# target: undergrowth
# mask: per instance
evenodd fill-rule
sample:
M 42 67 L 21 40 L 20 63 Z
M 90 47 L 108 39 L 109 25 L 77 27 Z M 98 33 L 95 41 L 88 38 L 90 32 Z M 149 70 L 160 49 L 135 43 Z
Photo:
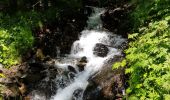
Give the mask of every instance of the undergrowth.
M 28 23 L 31 21 L 29 21 L 22 16 L 18 16 L 12 17 L 8 15 L 5 15 L 1 13 L 0 18 L 0 63 L 5 66 L 3 67 L 8 67 L 12 65 L 18 64 L 21 60 L 21 56 L 26 52 L 26 50 L 32 47 L 34 39 L 32 33 L 31 27 L 28 27 L 32 24 Z
M 168 0 L 144 0 L 142 1 L 137 1 L 136 4 L 136 8 L 132 13 L 131 15 L 133 19 L 134 23 L 134 28 L 132 34 L 128 34 L 129 45 L 128 49 L 124 51 L 126 55 L 125 59 L 121 62 L 116 63 L 113 65 L 113 69 L 120 67 L 126 67 L 125 73 L 129 76 L 129 79 L 127 80 L 128 84 L 128 88 L 126 90 L 128 100 L 169 100 L 170 96 L 170 41 L 170 1 Z

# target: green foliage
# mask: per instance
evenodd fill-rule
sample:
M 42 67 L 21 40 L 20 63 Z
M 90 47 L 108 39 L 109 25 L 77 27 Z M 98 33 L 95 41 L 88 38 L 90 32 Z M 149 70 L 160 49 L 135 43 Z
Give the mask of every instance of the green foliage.
M 125 59 L 120 62 L 116 62 L 113 66 L 112 69 L 115 70 L 113 69 L 118 69 L 120 67 L 125 67 L 126 65 L 126 60 Z
M 143 27 L 139 29 L 139 33 L 130 34 L 128 38 L 132 40 L 129 44 L 129 48 L 124 52 L 127 54 L 126 59 L 128 63 L 129 68 L 126 69 L 126 74 L 130 74 L 129 87 L 126 92 L 133 97 L 143 100 L 147 99 L 152 100 L 161 100 L 166 98 L 169 97 L 170 93 L 170 42 L 170 26 L 168 23 L 170 20 L 170 15 L 163 20 L 159 21 L 151 22 L 148 27 Z
M 136 8 L 131 15 L 131 16 L 133 19 L 134 25 L 134 29 L 137 29 L 139 26 L 146 25 L 150 22 L 153 21 L 162 19 L 164 17 L 169 15 L 170 13 L 170 0 L 132 0 L 130 1 L 136 5 Z
M 129 48 L 125 50 L 126 56 L 126 58 L 121 62 L 116 63 L 113 65 L 113 69 L 120 67 L 128 66 L 127 67 L 124 73 L 128 74 L 129 78 L 128 82 L 129 86 L 126 90 L 128 96 L 128 100 L 169 100 L 170 96 L 170 41 L 170 0 L 136 0 L 132 0 L 132 2 L 136 4 L 136 9 L 132 12 L 131 17 L 133 20 L 134 26 L 133 30 L 134 32 L 133 33 L 128 35 L 129 44 Z
M 33 41 L 34 40 L 32 34 L 31 27 L 29 27 L 30 23 L 29 22 L 31 21 L 26 20 L 23 16 L 19 17 L 17 16 L 13 17 L 6 15 L 1 14 L 0 17 L 0 63 L 7 67 L 8 67 L 15 64 L 19 63 L 21 59 L 20 57 L 26 52 L 26 50 L 32 47 Z
M 40 27 L 42 28 L 44 23 L 48 21 L 46 20 L 54 21 L 55 18 L 58 17 L 57 9 L 51 11 L 50 12 L 51 8 L 43 13 L 34 11 L 21 12 L 19 11 L 16 13 L 12 15 L 3 13 L 0 13 L 0 63 L 4 65 L 5 67 L 9 67 L 12 65 L 14 65 L 20 63 L 22 55 L 27 52 L 27 50 L 31 48 L 33 44 L 34 40 L 33 34 L 32 31 L 35 28 Z

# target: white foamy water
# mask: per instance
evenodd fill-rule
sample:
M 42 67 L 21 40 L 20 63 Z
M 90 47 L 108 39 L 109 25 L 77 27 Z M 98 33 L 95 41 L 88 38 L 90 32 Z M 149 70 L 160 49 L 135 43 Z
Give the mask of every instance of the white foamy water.
M 88 62 L 85 67 L 84 71 L 78 73 L 73 82 L 69 84 L 68 85 L 68 86 L 63 89 L 59 89 L 57 92 L 57 93 L 53 98 L 53 100 L 71 100 L 72 96 L 74 91 L 81 88 L 82 89 L 84 90 L 88 84 L 88 80 L 90 76 L 94 74 L 101 69 L 103 65 L 109 58 L 114 56 L 115 55 L 119 55 L 120 53 L 117 49 L 113 48 L 109 48 L 109 52 L 107 56 L 105 57 L 99 57 L 93 54 L 93 50 L 96 44 L 97 43 L 101 43 L 106 45 L 110 45 L 114 39 L 115 37 L 111 39 L 109 38 L 113 36 L 112 35 L 106 32 L 90 31 L 87 30 L 83 31 L 81 36 L 80 39 L 74 42 L 70 56 L 74 58 L 80 58 L 86 55 Z M 67 64 L 63 64 L 63 68 L 67 67 L 65 65 Z M 61 64 L 59 64 L 60 66 L 61 69 Z M 72 65 L 75 66 L 77 65 Z

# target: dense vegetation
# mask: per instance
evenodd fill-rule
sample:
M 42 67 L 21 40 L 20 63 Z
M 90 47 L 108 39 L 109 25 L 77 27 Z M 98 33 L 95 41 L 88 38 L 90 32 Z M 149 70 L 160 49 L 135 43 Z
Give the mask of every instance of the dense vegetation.
M 117 63 L 112 67 L 115 68 L 127 65 L 126 71 L 125 72 L 129 77 L 128 83 L 129 85 L 126 91 L 127 91 L 127 98 L 130 100 L 169 100 L 170 96 L 170 44 L 170 1 L 168 0 L 145 0 L 141 1 L 135 2 L 137 6 L 131 15 L 133 19 L 134 23 L 134 29 L 133 33 L 128 35 L 129 43 L 129 47 L 125 51 L 126 55 L 126 59 L 119 63 Z
M 19 63 L 21 60 L 21 58 L 20 58 L 26 51 L 27 50 L 32 47 L 34 39 L 32 35 L 31 27 L 28 26 L 30 26 L 26 19 L 23 16 L 19 17 L 12 17 L 7 15 L 3 15 L 1 12 L 0 18 L 1 16 L 0 29 L 0 59 L 0 63 L 7 67 L 8 67 L 15 64 Z
M 61 19 L 60 15 L 63 14 L 63 13 L 65 9 L 68 13 L 72 13 L 76 11 L 82 7 L 82 3 L 81 0 L 68 0 L 70 1 L 64 0 L 59 0 L 55 1 L 49 0 L 33 0 L 28 2 L 24 0 L 3 0 L 5 1 L 0 1 L 0 29 L 0 64 L 1 64 L 5 67 L 9 67 L 16 64 L 21 63 L 23 54 L 24 54 L 31 49 L 34 44 L 35 39 L 34 38 L 35 33 L 32 31 L 38 28 L 38 29 L 42 30 L 44 25 L 50 23 L 51 23 Z M 71 11 L 67 11 L 68 9 Z

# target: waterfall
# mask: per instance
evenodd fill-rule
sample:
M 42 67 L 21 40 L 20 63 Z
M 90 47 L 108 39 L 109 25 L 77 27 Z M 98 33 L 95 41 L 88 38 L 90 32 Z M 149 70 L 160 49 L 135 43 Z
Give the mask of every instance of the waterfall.
M 124 39 L 119 36 L 111 34 L 111 33 L 103 31 L 100 31 L 102 26 L 102 22 L 100 19 L 100 13 L 101 15 L 104 11 L 104 9 L 100 8 L 94 8 L 94 13 L 90 16 L 88 22 L 87 20 L 88 25 L 85 29 L 85 30 L 81 32 L 81 37 L 80 35 L 79 40 L 75 41 L 73 44 L 70 55 L 68 57 L 73 59 L 79 58 L 86 57 L 88 62 L 87 63 L 85 66 L 83 71 L 78 71 L 78 69 L 75 63 L 57 63 L 56 67 L 57 66 L 64 69 L 67 69 L 68 64 L 69 65 L 73 66 L 77 72 L 75 75 L 75 76 L 72 81 L 66 83 L 64 89 L 63 87 L 58 89 L 56 95 L 51 98 L 51 100 L 71 100 L 74 98 L 74 100 L 82 100 L 83 91 L 85 90 L 88 84 L 88 79 L 97 72 L 103 67 L 104 63 L 106 63 L 109 58 L 114 57 L 114 55 L 120 55 L 120 51 L 114 48 L 113 47 L 125 41 Z M 94 49 L 97 43 L 100 43 L 105 45 L 109 45 L 111 47 L 108 47 L 109 51 L 107 55 L 104 57 L 100 57 L 94 54 Z M 80 97 L 75 98 L 74 95 L 73 95 L 76 90 L 82 90 Z
M 93 12 L 89 18 L 87 22 L 87 27 L 82 31 L 78 40 L 74 42 L 71 49 L 70 54 L 65 57 L 61 59 L 61 61 L 55 63 L 55 66 L 58 68 L 66 71 L 66 74 L 57 75 L 55 80 L 57 89 L 55 95 L 51 97 L 51 100 L 82 100 L 83 98 L 83 93 L 89 83 L 88 82 L 89 78 L 90 78 L 101 70 L 110 58 L 112 58 L 116 55 L 121 55 L 121 51 L 115 48 L 119 46 L 126 41 L 125 39 L 118 35 L 108 32 L 102 30 L 102 22 L 100 18 L 100 15 L 106 10 L 102 8 L 93 8 Z M 33 100 L 46 100 L 46 99 L 43 95 L 36 92 L 35 94 L 34 92 Z M 77 64 L 81 59 L 85 59 L 86 60 L 86 64 L 82 67 L 82 70 Z M 58 57 L 56 58 L 60 58 L 62 57 Z

